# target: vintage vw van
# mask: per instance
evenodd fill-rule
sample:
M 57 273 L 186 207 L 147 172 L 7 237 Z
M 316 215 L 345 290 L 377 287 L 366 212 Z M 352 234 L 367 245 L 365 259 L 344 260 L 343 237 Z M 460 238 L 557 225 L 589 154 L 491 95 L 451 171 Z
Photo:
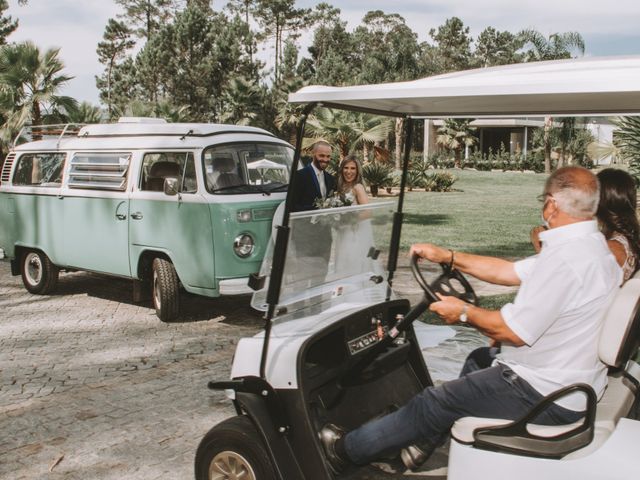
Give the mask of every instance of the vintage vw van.
M 178 316 L 179 286 L 192 293 L 212 297 L 249 292 L 246 281 L 250 274 L 258 271 L 270 236 L 273 213 L 285 196 L 294 151 L 289 144 L 258 128 L 210 124 L 171 124 L 159 119 L 121 118 L 118 123 L 89 125 L 74 129 L 62 128 L 54 136 L 41 130 L 30 132 L 32 141 L 15 146 L 5 160 L 0 177 L 0 258 L 10 258 L 13 275 L 21 275 L 27 291 L 44 295 L 55 288 L 60 270 L 85 270 L 134 279 L 134 298 L 139 301 L 146 287 L 150 287 L 153 304 L 160 319 L 168 322 Z

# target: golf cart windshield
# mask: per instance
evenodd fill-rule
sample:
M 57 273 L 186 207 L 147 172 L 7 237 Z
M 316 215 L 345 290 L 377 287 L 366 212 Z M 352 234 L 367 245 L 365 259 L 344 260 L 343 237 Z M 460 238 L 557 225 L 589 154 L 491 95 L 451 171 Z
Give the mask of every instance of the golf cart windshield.
M 385 265 L 387 260 L 392 217 L 396 202 L 385 201 L 364 205 L 339 207 L 292 213 L 289 220 L 290 233 L 279 301 L 273 322 L 280 322 L 297 318 L 336 304 L 369 303 L 384 300 L 387 293 Z M 257 310 L 267 310 L 268 281 L 272 266 L 275 234 L 270 243 L 262 264 L 260 275 L 267 277 L 267 284 L 253 295 L 252 306 Z M 273 220 L 274 230 L 281 220 L 278 212 Z

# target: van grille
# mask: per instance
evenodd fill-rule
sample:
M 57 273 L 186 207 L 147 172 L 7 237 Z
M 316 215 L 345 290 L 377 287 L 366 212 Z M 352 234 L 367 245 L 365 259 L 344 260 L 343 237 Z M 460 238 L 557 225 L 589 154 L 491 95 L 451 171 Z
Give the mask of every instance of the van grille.
M 0 178 L 0 184 L 8 183 L 10 179 L 10 174 L 12 167 L 14 161 L 16 156 L 15 152 L 13 152 L 8 154 L 8 155 L 5 159 L 2 171 Z
M 277 207 L 269 207 L 271 208 L 252 209 L 252 216 L 254 221 L 268 220 L 272 220 Z

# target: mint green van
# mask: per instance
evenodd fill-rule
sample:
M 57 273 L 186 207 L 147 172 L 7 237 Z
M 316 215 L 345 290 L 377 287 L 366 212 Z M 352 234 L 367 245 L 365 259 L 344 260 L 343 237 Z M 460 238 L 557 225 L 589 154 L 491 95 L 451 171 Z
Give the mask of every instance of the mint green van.
M 273 213 L 285 197 L 293 154 L 292 146 L 259 128 L 210 124 L 171 124 L 159 119 L 121 118 L 118 123 L 87 125 L 73 131 L 65 127 L 56 132 L 31 131 L 32 141 L 15 146 L 5 160 L 0 177 L 0 258 L 10 259 L 12 275 L 21 275 L 25 288 L 33 294 L 47 294 L 55 289 L 60 271 L 86 270 L 133 279 L 134 299 L 141 300 L 142 292 L 149 291 L 158 317 L 165 322 L 178 318 L 180 285 L 189 292 L 210 297 L 248 293 L 247 279 L 250 274 L 258 271 L 270 236 Z

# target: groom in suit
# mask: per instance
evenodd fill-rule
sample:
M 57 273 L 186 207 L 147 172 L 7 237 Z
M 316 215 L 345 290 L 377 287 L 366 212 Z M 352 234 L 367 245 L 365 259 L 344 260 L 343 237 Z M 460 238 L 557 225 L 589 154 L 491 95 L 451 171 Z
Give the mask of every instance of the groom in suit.
M 313 210 L 318 209 L 315 205 L 316 200 L 323 199 L 336 190 L 337 185 L 335 177 L 325 171 L 331 160 L 332 149 L 331 145 L 324 141 L 319 141 L 314 144 L 312 152 L 312 162 L 295 173 L 294 187 L 291 193 L 293 197 L 292 211 L 296 212 Z M 332 239 L 330 226 L 321 222 L 313 223 L 308 219 L 299 219 L 294 222 L 291 234 L 292 242 L 295 248 L 297 259 L 302 264 L 297 268 L 302 268 L 309 273 L 311 286 L 322 283 L 326 278 L 331 251 Z
M 331 160 L 332 149 L 331 145 L 324 141 L 319 141 L 313 145 L 312 156 L 312 162 L 305 167 L 297 171 L 293 193 L 293 211 L 306 211 L 316 209 L 314 205 L 315 201 L 319 198 L 325 199 L 329 193 L 336 190 L 336 179 L 325 171 Z

